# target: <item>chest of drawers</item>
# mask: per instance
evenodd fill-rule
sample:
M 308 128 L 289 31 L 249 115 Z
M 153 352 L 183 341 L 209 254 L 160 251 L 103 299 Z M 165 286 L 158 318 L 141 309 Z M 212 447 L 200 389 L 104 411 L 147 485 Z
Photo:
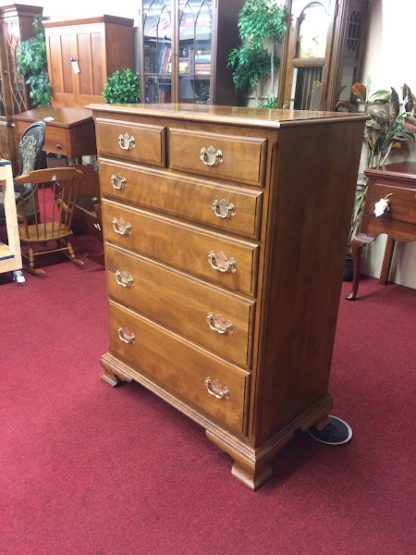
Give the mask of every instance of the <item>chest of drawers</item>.
M 258 488 L 271 474 L 271 459 L 296 432 L 326 421 L 332 400 L 327 392 L 341 282 L 362 137 L 364 117 L 357 115 L 278 111 L 193 105 L 127 106 L 93 105 L 99 162 L 110 320 L 110 348 L 102 358 L 105 380 L 114 386 L 120 381 L 136 380 L 205 428 L 207 437 L 233 459 L 232 473 L 251 488 Z

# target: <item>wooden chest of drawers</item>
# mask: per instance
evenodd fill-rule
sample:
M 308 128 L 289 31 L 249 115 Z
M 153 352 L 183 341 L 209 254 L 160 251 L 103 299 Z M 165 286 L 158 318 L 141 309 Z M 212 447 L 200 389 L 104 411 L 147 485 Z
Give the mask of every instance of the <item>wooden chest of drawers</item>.
M 123 106 L 93 105 L 99 161 L 110 317 L 110 349 L 102 358 L 105 380 L 115 386 L 119 381 L 138 381 L 204 427 L 208 438 L 233 458 L 232 473 L 254 490 L 271 475 L 271 459 L 298 429 L 326 423 L 331 400 L 327 391 L 341 282 L 365 116 L 358 115 L 278 111 L 209 106 L 153 105 Z

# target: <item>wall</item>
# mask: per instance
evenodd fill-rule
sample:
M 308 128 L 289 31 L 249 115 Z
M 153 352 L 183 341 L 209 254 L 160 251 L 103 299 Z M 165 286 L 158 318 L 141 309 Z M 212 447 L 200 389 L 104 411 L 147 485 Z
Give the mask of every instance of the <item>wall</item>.
M 407 83 L 416 94 L 416 77 L 413 67 L 413 55 L 415 42 L 414 35 L 414 26 L 416 19 L 416 0 L 370 0 L 370 22 L 363 74 L 364 81 L 370 81 L 370 91 L 375 91 L 379 89 L 388 89 L 391 85 L 401 94 L 402 83 Z M 393 261 L 390 279 L 395 282 L 409 287 L 416 288 L 416 243 L 404 243 L 397 245 Z M 366 248 L 363 272 L 369 275 L 378 277 L 380 273 L 385 243 L 385 236 L 380 236 L 370 248 Z M 416 148 L 411 152 L 411 159 L 416 160 Z

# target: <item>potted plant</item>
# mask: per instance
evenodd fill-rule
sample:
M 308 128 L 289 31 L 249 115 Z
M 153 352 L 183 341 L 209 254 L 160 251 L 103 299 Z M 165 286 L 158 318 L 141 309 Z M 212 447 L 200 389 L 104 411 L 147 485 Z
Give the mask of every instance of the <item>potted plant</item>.
M 270 76 L 272 95 L 266 102 L 266 107 L 276 107 L 275 91 L 275 74 L 280 66 L 280 60 L 276 54 L 277 44 L 281 43 L 284 34 L 287 28 L 287 15 L 284 7 L 271 0 L 246 0 L 239 15 L 238 26 L 240 37 L 244 45 L 231 51 L 227 59 L 227 65 L 232 71 L 233 79 L 236 89 L 243 93 L 255 88 L 256 94 L 256 105 L 257 103 L 257 86 L 264 77 Z
M 109 104 L 113 104 L 136 103 L 140 102 L 140 87 L 138 74 L 128 68 L 121 71 L 117 70 L 110 76 L 107 79 L 103 90 L 102 95 Z
M 18 71 L 25 79 L 25 83 L 30 87 L 29 94 L 33 106 L 44 106 L 50 104 L 51 94 L 51 89 L 48 77 L 46 47 L 44 31 L 41 22 L 40 18 L 35 18 L 33 25 L 35 31 L 35 35 L 29 39 L 21 41 L 16 57 Z
M 352 88 L 352 98 L 350 102 L 342 101 L 337 104 L 338 111 L 366 111 L 370 119 L 366 121 L 363 140 L 367 148 L 366 168 L 383 168 L 393 150 L 401 149 L 407 155 L 409 143 L 414 142 L 416 134 L 416 105 L 415 98 L 409 86 L 404 83 L 402 90 L 403 109 L 401 105 L 399 95 L 393 87 L 389 90 L 378 90 L 369 97 L 366 85 L 359 83 L 355 83 Z M 364 175 L 360 175 L 357 187 L 355 203 L 352 215 L 349 237 L 349 249 L 347 256 L 347 265 L 344 280 L 352 280 L 352 264 L 348 263 L 351 258 L 350 245 L 353 238 L 358 230 L 367 194 L 367 179 Z

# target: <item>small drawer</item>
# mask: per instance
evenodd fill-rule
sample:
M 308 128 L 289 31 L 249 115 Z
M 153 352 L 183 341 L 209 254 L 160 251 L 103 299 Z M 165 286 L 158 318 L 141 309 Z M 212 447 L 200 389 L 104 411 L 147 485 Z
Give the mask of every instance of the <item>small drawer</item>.
M 249 388 L 249 373 L 217 357 L 153 323 L 145 318 L 110 301 L 110 352 L 159 385 L 169 392 L 178 396 L 191 405 L 195 406 L 230 430 L 237 432 L 244 432 L 244 410 Z
M 256 289 L 256 276 L 258 245 L 246 241 L 231 239 L 216 233 L 205 231 L 203 229 L 150 213 L 143 210 L 129 208 L 104 198 L 102 203 L 103 219 L 103 231 L 105 240 L 145 256 L 159 261 L 234 290 L 253 295 Z
M 70 144 L 69 133 L 66 129 L 47 125 L 45 129 L 45 139 L 43 147 L 43 150 L 47 152 L 58 154 L 65 156 L 70 156 L 69 150 L 70 150 L 69 142 Z
M 107 244 L 105 255 L 108 293 L 111 298 L 129 307 L 191 340 L 244 367 L 249 366 L 249 339 L 254 317 L 255 303 L 180 273 L 171 270 L 161 265 Z
M 384 222 L 388 220 L 416 224 L 416 190 L 403 187 L 395 187 L 375 182 L 376 183 L 370 185 L 370 189 L 371 193 L 367 201 L 370 203 L 370 214 L 374 216 L 375 203 L 384 198 L 388 199 L 389 210 L 382 215 L 374 220 Z
M 232 187 L 217 183 L 211 184 L 204 181 L 148 168 L 138 168 L 132 165 L 124 163 L 116 163 L 101 159 L 99 163 L 99 171 L 102 194 L 120 201 L 127 202 L 221 229 L 227 232 L 235 233 L 254 238 L 258 237 L 260 226 L 263 193 L 259 191 L 253 191 L 239 187 Z
M 264 181 L 264 172 L 267 140 L 263 138 L 249 137 L 243 137 L 212 133 L 201 133 L 171 128 L 169 132 L 169 165 L 173 169 L 247 184 L 261 186 Z
M 97 150 L 100 155 L 105 154 L 130 161 L 159 166 L 165 166 L 165 128 L 158 126 L 142 124 L 130 123 L 114 120 L 108 120 L 96 118 L 96 128 Z

